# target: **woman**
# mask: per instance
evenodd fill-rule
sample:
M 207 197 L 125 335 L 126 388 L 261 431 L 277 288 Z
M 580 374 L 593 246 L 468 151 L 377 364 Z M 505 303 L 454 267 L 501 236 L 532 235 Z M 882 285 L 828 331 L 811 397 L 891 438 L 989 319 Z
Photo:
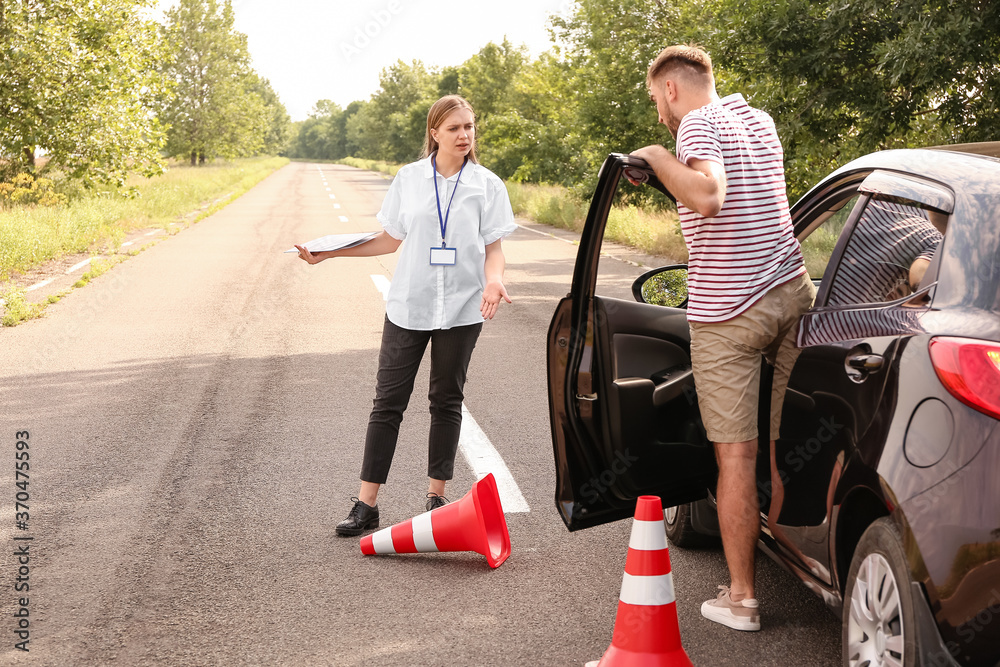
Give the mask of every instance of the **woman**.
M 347 518 L 335 528 L 339 536 L 355 536 L 379 526 L 377 495 L 388 474 L 401 422 L 426 345 L 431 342 L 430 401 L 431 423 L 429 439 L 427 511 L 448 503 L 444 495 L 446 481 L 452 478 L 461 425 L 464 388 L 469 361 L 485 319 L 493 319 L 501 300 L 512 303 L 502 282 L 505 264 L 500 240 L 516 229 L 507 191 L 499 177 L 477 163 L 475 144 L 475 116 L 470 104 L 457 94 L 440 98 L 429 110 L 422 160 L 402 167 L 392 182 L 377 218 L 385 230 L 372 240 L 354 248 L 313 254 L 298 245 L 299 257 L 312 264 L 334 257 L 382 255 L 394 252 L 406 240 L 388 293 L 374 404 L 369 420 L 361 473 L 361 487 Z

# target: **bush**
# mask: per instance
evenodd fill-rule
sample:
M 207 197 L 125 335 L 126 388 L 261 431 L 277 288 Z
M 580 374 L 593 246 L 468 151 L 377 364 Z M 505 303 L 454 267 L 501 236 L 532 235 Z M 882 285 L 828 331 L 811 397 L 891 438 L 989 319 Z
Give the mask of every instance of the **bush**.
M 53 191 L 53 181 L 46 178 L 35 179 L 31 174 L 25 173 L 16 174 L 9 182 L 0 182 L 0 206 L 7 208 L 15 206 L 57 206 L 65 204 L 67 200 L 66 195 Z

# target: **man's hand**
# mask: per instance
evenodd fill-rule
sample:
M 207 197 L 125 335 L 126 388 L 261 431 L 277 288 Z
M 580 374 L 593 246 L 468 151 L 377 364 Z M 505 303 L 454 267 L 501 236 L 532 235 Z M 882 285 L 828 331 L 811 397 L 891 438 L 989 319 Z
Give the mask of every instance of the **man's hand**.
M 481 314 L 486 319 L 491 320 L 498 310 L 501 299 L 508 303 L 512 303 L 502 282 L 496 281 L 488 283 L 483 292 L 481 304 Z
M 682 163 L 669 150 L 659 145 L 650 145 L 631 152 L 632 155 L 642 158 L 649 164 L 664 187 L 688 208 L 707 218 L 715 217 L 721 210 L 725 200 L 727 184 L 727 179 L 724 165 L 715 161 L 693 159 L 687 164 Z
M 667 149 L 660 145 L 650 145 L 631 152 L 631 155 L 641 158 L 647 162 L 655 172 L 655 166 L 658 161 L 664 158 L 664 153 L 670 153 Z M 631 179 L 626 172 L 626 176 L 632 185 L 639 186 L 641 182 Z

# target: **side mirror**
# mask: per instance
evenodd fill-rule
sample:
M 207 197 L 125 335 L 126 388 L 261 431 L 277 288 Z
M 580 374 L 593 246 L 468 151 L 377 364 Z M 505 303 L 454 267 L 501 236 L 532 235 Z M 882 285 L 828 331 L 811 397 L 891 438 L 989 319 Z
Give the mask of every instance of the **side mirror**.
M 632 292 L 636 301 L 649 304 L 677 308 L 682 308 L 686 306 L 688 300 L 687 279 L 687 265 L 673 265 L 655 269 L 643 274 L 636 279 L 632 286 Z

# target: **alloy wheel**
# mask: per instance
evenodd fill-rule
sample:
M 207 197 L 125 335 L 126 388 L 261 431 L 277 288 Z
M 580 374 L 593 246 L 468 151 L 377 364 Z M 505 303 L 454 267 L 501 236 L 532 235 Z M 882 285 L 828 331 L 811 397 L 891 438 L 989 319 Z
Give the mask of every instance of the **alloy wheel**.
M 850 667 L 901 667 L 904 663 L 904 637 L 902 609 L 897 581 L 887 560 L 880 553 L 870 553 L 863 561 L 858 571 L 850 597 L 851 603 L 848 625 L 848 654 Z
M 677 520 L 678 510 L 678 506 L 672 506 L 665 509 L 664 512 L 665 519 L 667 524 L 672 525 L 676 524 Z

